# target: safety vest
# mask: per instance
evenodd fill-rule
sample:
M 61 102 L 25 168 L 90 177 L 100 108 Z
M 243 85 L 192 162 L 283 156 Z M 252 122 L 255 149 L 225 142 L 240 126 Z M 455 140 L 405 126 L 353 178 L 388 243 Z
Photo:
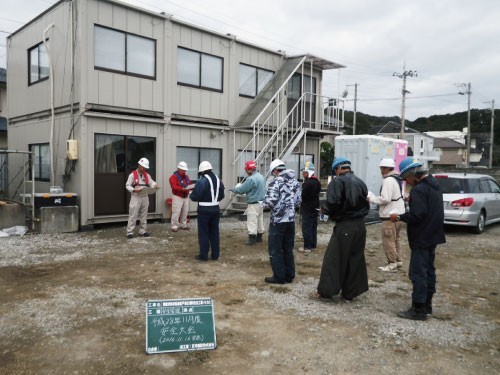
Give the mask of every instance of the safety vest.
M 210 185 L 210 190 L 212 202 L 199 202 L 200 207 L 201 206 L 216 206 L 220 203 L 218 203 L 218 199 L 220 184 L 220 179 L 214 174 L 215 179 L 216 177 L 216 189 L 214 189 L 213 183 L 211 178 L 207 175 L 204 175 L 207 179 Z
M 132 186 L 134 187 L 138 185 L 139 185 L 139 175 L 136 169 L 132 171 L 134 181 L 133 182 Z M 149 176 L 147 172 L 144 172 L 143 176 L 145 181 L 145 186 L 149 186 Z

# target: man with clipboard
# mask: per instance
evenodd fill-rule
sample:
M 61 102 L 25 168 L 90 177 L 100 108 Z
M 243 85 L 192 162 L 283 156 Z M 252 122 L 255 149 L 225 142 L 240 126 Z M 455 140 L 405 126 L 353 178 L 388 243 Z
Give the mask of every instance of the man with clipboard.
M 187 221 L 189 206 L 189 199 L 188 197 L 190 192 L 194 187 L 186 172 L 188 171 L 187 164 L 183 161 L 178 163 L 177 169 L 169 179 L 169 181 L 172 191 L 172 205 L 171 228 L 172 232 L 176 232 L 180 229 L 185 230 L 190 230 Z
M 129 174 L 125 187 L 131 193 L 131 197 L 129 207 L 129 218 L 127 228 L 127 238 L 129 239 L 133 238 L 136 222 L 139 218 L 140 222 L 139 235 L 145 237 L 149 237 L 150 235 L 147 231 L 147 216 L 149 204 L 149 199 L 148 194 L 154 193 L 160 186 L 154 181 L 146 170 L 149 169 L 149 160 L 146 158 L 141 158 L 138 163 L 138 167 Z

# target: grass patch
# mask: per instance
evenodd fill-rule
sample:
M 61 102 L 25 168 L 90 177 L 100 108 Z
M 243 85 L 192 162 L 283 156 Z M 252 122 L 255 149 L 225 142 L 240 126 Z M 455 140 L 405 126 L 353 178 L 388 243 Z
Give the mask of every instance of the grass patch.
M 285 294 L 289 292 L 290 290 L 288 287 L 272 285 L 271 288 L 272 291 L 276 293 L 283 294 Z
M 245 302 L 245 300 L 241 298 L 233 298 L 226 302 L 223 302 L 224 304 L 228 306 L 241 304 Z

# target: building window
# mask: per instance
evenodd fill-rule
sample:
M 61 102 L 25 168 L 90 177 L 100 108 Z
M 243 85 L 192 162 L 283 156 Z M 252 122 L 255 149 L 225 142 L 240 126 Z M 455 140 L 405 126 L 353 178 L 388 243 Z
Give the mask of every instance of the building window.
M 36 181 L 43 181 L 47 182 L 50 181 L 50 147 L 49 143 L 44 143 L 40 144 L 33 144 L 29 145 L 29 151 L 33 152 L 32 160 L 34 160 L 35 178 Z M 34 178 L 31 176 L 31 168 L 30 171 L 30 179 Z
M 257 96 L 265 86 L 272 78 L 274 73 L 271 71 L 240 63 L 239 86 L 239 94 L 240 96 L 253 98 Z
M 156 40 L 96 25 L 94 27 L 94 65 L 95 69 L 120 73 L 145 78 L 156 79 Z
M 197 180 L 197 173 L 199 164 L 203 161 L 209 161 L 213 168 L 213 172 L 222 179 L 222 149 L 204 148 L 182 147 L 177 147 L 176 154 L 176 164 L 181 161 L 187 162 L 188 170 L 194 173 L 189 174 L 192 181 Z
M 180 47 L 177 47 L 177 84 L 221 92 L 223 91 L 223 58 L 195 51 Z
M 48 79 L 49 75 L 49 62 L 48 55 L 46 51 L 45 46 L 42 42 L 28 50 L 29 81 L 29 85 L 36 83 L 40 81 Z
M 302 89 L 302 78 L 301 80 L 302 75 L 299 73 L 295 73 L 290 81 L 288 85 L 288 99 L 298 100 L 301 96 L 303 94 Z M 303 75 L 303 88 L 305 93 L 308 93 L 304 99 L 307 102 L 312 101 L 310 102 L 315 103 L 316 99 L 314 95 L 311 95 L 316 93 L 316 78 L 312 76 L 312 91 L 311 88 L 311 77 L 307 75 Z

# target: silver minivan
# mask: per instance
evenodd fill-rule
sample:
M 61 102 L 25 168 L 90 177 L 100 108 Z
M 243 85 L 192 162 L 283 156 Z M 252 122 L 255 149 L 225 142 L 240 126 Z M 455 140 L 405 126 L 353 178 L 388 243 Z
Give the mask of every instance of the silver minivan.
M 453 225 L 466 226 L 470 227 L 474 233 L 479 234 L 483 232 L 485 226 L 496 222 L 500 222 L 500 186 L 491 176 L 481 174 L 459 173 L 437 173 L 434 176 L 439 184 L 443 193 L 444 213 L 444 223 Z

